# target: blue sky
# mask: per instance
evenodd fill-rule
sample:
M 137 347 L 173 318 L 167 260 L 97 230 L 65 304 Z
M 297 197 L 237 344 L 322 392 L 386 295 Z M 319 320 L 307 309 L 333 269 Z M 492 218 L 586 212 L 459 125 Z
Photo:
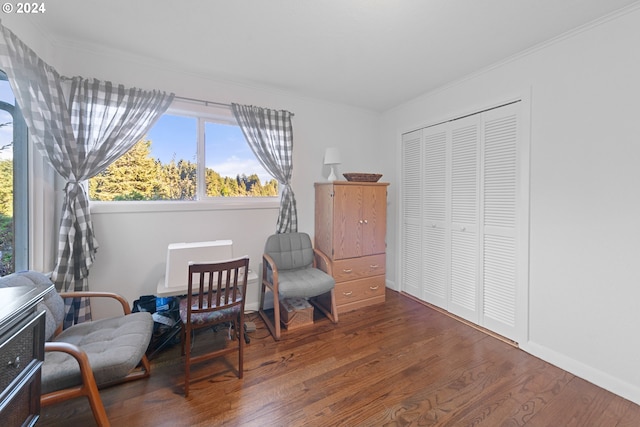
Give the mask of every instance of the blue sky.
M 262 183 L 272 178 L 262 167 L 256 159 L 238 126 L 209 122 L 205 123 L 205 135 L 206 143 L 205 148 L 206 156 L 205 163 L 207 167 L 212 169 L 224 176 L 235 177 L 239 174 L 258 174 Z M 196 162 L 197 138 L 197 119 L 192 117 L 164 114 L 147 134 L 147 138 L 151 140 L 152 156 L 159 159 L 164 163 L 168 163 L 175 155 L 176 162 L 181 159 Z

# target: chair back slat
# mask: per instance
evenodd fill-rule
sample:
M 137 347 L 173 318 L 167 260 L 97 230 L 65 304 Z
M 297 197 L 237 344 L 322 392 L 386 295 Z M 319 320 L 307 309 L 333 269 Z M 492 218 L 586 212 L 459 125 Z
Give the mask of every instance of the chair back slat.
M 187 297 L 188 301 L 187 305 L 188 315 L 224 310 L 237 305 L 242 305 L 246 296 L 249 257 L 244 257 L 237 259 L 213 263 L 193 263 L 189 265 L 188 290 Z

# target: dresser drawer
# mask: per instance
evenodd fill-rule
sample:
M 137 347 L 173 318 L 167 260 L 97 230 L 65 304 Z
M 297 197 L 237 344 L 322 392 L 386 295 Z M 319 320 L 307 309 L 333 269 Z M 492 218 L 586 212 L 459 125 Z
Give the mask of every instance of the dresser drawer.
M 338 283 L 372 276 L 383 275 L 385 274 L 386 261 L 386 254 L 377 254 L 379 255 L 374 255 L 356 258 L 345 259 L 333 261 L 332 266 L 333 277 Z
M 385 276 L 373 276 L 375 277 L 364 278 L 336 284 L 335 291 L 336 305 L 340 306 L 358 301 L 382 296 L 383 298 L 385 294 Z
M 38 347 L 44 321 L 44 313 L 39 313 L 41 315 L 28 318 L 19 324 L 5 336 L 2 337 L 2 344 L 0 344 L 0 396 L 2 396 L 2 391 L 6 391 L 9 385 L 13 382 L 24 372 L 31 367 L 33 361 L 38 358 L 40 352 Z

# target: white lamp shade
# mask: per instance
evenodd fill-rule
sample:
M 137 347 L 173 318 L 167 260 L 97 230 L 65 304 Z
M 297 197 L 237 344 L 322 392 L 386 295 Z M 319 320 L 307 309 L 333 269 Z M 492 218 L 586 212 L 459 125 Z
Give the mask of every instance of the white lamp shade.
M 339 150 L 335 147 L 331 147 L 326 149 L 324 159 L 324 164 L 328 165 L 339 164 L 341 163 L 340 154 Z

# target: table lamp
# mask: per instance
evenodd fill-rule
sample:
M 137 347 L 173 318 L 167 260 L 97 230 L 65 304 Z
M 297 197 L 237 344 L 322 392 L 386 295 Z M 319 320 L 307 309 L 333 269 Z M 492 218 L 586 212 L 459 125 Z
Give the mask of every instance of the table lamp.
M 340 157 L 340 153 L 338 149 L 334 147 L 331 147 L 326 149 L 324 157 L 324 164 L 331 166 L 331 172 L 327 179 L 329 181 L 333 181 L 337 180 L 337 176 L 335 174 L 334 166 L 341 163 Z

